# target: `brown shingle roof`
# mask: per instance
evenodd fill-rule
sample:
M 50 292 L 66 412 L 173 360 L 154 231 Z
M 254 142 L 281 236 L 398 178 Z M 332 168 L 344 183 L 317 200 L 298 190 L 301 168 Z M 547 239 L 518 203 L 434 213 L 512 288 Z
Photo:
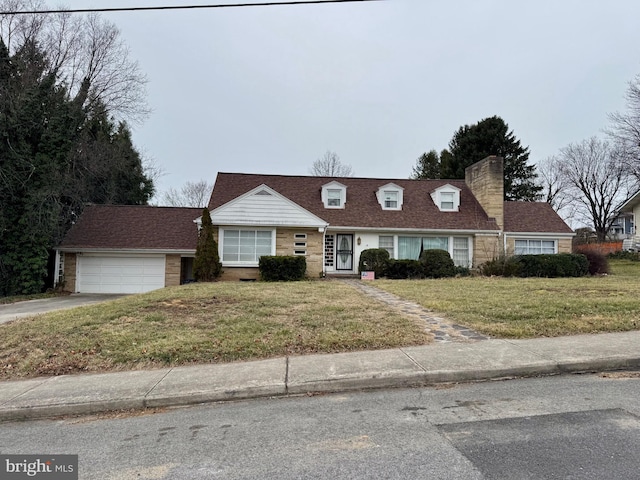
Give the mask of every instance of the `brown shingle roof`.
M 381 228 L 403 228 L 457 230 L 498 230 L 496 222 L 488 217 L 463 180 L 420 180 L 398 179 L 344 178 L 305 176 L 288 176 L 232 173 L 218 173 L 209 207 L 212 210 L 257 187 L 264 184 L 286 197 L 290 200 L 334 226 Z M 432 200 L 430 193 L 446 183 L 461 189 L 461 200 L 459 212 L 441 212 Z M 376 198 L 378 188 L 392 182 L 404 189 L 404 202 L 401 211 L 386 211 L 382 209 Z M 321 190 L 323 185 L 335 180 L 348 188 L 345 209 L 325 209 L 321 199 Z
M 169 250 L 195 250 L 197 241 L 197 225 L 192 221 L 202 215 L 202 209 L 196 208 L 108 205 L 90 205 L 85 208 L 79 219 L 64 238 L 60 246 L 62 248 L 148 249 Z
M 520 232 L 559 233 L 573 233 L 573 231 L 553 209 L 549 203 L 545 202 L 504 202 L 504 230 L 511 233 Z

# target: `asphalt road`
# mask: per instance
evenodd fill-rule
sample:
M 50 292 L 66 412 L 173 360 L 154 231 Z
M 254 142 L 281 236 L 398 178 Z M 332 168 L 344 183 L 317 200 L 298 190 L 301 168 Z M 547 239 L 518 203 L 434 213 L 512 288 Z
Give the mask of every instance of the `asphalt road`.
M 80 306 L 103 302 L 115 299 L 125 295 L 116 294 L 74 294 L 42 299 L 26 301 L 3 305 L 0 305 L 0 323 L 4 323 L 19 318 L 33 316 L 52 311 L 73 308 Z
M 394 390 L 256 400 L 177 409 L 132 416 L 126 413 L 107 416 L 5 424 L 0 425 L 0 452 L 27 454 L 79 454 L 81 479 L 127 480 L 132 479 L 337 479 L 412 479 L 637 479 L 640 475 L 640 379 L 626 373 L 607 378 L 597 375 L 563 376 L 479 383 L 446 387 Z

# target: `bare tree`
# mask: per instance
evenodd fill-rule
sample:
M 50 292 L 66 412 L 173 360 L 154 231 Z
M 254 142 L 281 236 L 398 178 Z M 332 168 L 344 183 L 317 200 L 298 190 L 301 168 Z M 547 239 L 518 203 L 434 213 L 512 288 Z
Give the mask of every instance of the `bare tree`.
M 627 168 L 628 152 L 619 145 L 610 145 L 607 141 L 602 141 L 594 136 L 579 143 L 569 145 L 561 150 L 559 158 L 561 163 L 559 167 L 559 175 L 575 202 L 579 213 L 584 221 L 592 225 L 599 241 L 604 241 L 621 205 L 629 199 L 638 184 Z
M 0 15 L 0 34 L 10 52 L 14 52 L 28 41 L 33 41 L 45 51 L 48 70 L 56 74 L 59 82 L 66 88 L 70 96 L 75 97 L 87 107 L 91 107 L 98 99 L 107 106 L 110 114 L 118 120 L 140 121 L 149 113 L 145 90 L 147 79 L 141 72 L 137 63 L 130 58 L 129 51 L 116 26 L 96 14 L 80 16 L 66 12 L 56 14 L 40 15 Z M 0 10 L 11 11 L 38 10 L 44 5 L 41 0 L 0 0 Z
M 315 161 L 310 169 L 311 175 L 316 176 L 339 177 L 352 177 L 354 174 L 351 166 L 341 163 L 339 156 L 335 152 L 327 151 L 323 157 L 319 158 Z
M 627 160 L 627 166 L 640 182 L 640 73 L 633 80 L 629 82 L 627 91 L 625 95 L 627 111 L 623 113 L 617 112 L 609 115 L 611 126 L 607 129 L 607 133 L 614 142 L 622 144 L 629 153 Z
M 178 190 L 172 187 L 168 191 L 163 194 L 162 200 L 162 204 L 167 206 L 182 207 L 192 207 L 205 208 L 208 204 L 214 185 L 203 180 L 196 182 L 187 182 Z
M 572 223 L 576 215 L 576 204 L 573 189 L 569 188 L 567 180 L 562 174 L 561 169 L 561 159 L 557 156 L 550 156 L 537 163 L 537 171 L 538 175 L 537 179 L 538 185 L 542 187 L 541 194 L 542 200 L 550 204 L 554 210 L 570 224 Z

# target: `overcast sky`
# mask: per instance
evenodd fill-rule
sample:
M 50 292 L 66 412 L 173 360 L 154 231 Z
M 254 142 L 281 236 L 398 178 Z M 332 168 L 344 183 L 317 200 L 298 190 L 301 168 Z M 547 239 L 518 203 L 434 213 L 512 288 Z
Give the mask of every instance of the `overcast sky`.
M 218 171 L 231 172 L 306 175 L 313 161 L 332 150 L 361 177 L 408 178 L 417 158 L 425 151 L 445 148 L 458 127 L 495 115 L 501 116 L 531 153 L 533 163 L 554 154 L 565 145 L 601 133 L 610 112 L 623 109 L 626 84 L 640 71 L 640 0 L 540 0 L 525 2 L 509 0 L 390 0 L 366 3 L 115 13 L 103 14 L 116 25 L 148 80 L 148 101 L 153 112 L 141 126 L 133 126 L 135 146 L 165 172 L 156 184 L 159 191 L 201 179 L 213 181 Z M 216 0 L 73 0 L 65 3 L 72 8 L 221 3 Z

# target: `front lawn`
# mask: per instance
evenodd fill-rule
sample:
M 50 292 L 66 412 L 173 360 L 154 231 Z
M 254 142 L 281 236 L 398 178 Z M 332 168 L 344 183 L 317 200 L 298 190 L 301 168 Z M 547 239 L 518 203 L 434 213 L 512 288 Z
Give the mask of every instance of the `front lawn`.
M 103 304 L 92 305 L 11 322 L 0 326 L 0 379 L 71 373 L 149 368 L 163 366 L 266 358 L 294 354 L 343 352 L 355 350 L 391 348 L 401 346 L 426 344 L 430 339 L 423 327 L 402 317 L 385 306 L 365 296 L 356 289 L 341 282 L 329 281 L 284 283 L 258 283 L 224 282 L 171 287 L 141 295 L 126 297 Z
M 473 328 L 491 336 L 507 338 L 523 338 L 603 332 L 626 331 L 640 328 L 640 262 L 615 260 L 610 262 L 612 274 L 605 276 L 559 279 L 533 278 L 470 277 L 462 278 L 412 281 L 376 281 L 375 286 L 420 304 L 427 308 L 444 315 L 447 319 Z

